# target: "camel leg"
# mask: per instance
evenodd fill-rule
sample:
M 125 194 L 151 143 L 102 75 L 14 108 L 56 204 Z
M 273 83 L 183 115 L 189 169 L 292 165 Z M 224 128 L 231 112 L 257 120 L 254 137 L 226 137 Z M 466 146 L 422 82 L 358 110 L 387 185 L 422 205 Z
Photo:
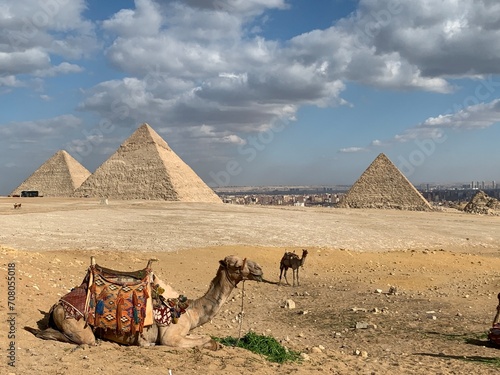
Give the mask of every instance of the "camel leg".
M 493 320 L 492 326 L 494 326 L 498 321 L 499 323 L 500 315 L 500 292 L 497 297 L 499 302 L 498 306 L 497 307 L 497 311 Z
M 282 274 L 284 278 L 287 285 L 289 285 L 289 281 L 288 283 L 286 275 L 287 273 L 288 267 L 284 266 L 283 265 L 280 269 L 280 276 L 278 285 L 281 285 L 282 276 Z
M 56 327 L 47 329 L 36 333 L 36 337 L 47 340 L 53 340 L 72 343 L 80 345 L 84 344 L 95 345 L 95 337 L 90 326 L 86 325 L 85 319 L 75 320 L 77 319 L 65 319 L 64 308 L 60 305 L 56 305 L 51 312 L 52 319 Z
M 188 320 L 180 318 L 177 324 L 172 324 L 166 327 L 160 327 L 160 344 L 163 345 L 179 348 L 192 348 L 196 347 L 205 348 L 213 350 L 218 350 L 223 346 L 208 336 L 188 335 L 190 326 Z
M 284 271 L 284 278 L 287 285 L 290 285 L 287 279 L 287 275 L 286 277 L 287 272 L 287 268 L 285 268 Z
M 497 312 L 493 320 L 492 326 L 493 326 L 499 321 L 500 315 L 500 304 L 497 308 Z
M 155 324 L 152 325 L 147 327 L 144 327 L 143 333 L 138 335 L 137 345 L 142 347 L 146 347 L 151 346 L 157 343 L 157 339 L 159 334 L 159 327 Z

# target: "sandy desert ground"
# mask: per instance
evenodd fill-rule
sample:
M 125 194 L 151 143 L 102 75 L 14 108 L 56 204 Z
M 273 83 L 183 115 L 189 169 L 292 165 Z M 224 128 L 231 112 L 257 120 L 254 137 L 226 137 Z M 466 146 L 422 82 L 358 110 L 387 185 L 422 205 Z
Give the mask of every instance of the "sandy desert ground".
M 500 217 L 471 215 L 452 210 L 433 213 L 321 208 L 289 208 L 133 201 L 101 203 L 93 199 L 0 198 L 0 294 L 2 359 L 0 363 L 0 374 L 76 375 L 103 372 L 111 375 L 124 373 L 189 374 L 230 374 L 246 372 L 258 374 L 496 374 L 500 371 L 500 350 L 489 345 L 485 338 L 498 302 L 496 296 L 500 291 Z M 103 341 L 96 347 L 78 347 L 68 344 L 38 339 L 22 327 L 43 325 L 45 315 L 58 298 L 81 282 L 93 254 L 103 266 L 126 270 L 141 268 L 152 256 L 160 260 L 154 267 L 156 273 L 190 298 L 203 295 L 218 267 L 218 261 L 231 253 L 259 262 L 267 280 L 278 281 L 280 258 L 285 250 L 300 253 L 303 248 L 310 250 L 304 268 L 300 270 L 301 285 L 296 287 L 250 282 L 245 282 L 243 300 L 241 284 L 217 317 L 196 331 L 200 334 L 237 337 L 240 327 L 236 318 L 244 304 L 244 314 L 241 329 L 272 336 L 291 349 L 305 354 L 303 362 L 276 364 L 241 348 L 226 347 L 216 352 L 192 349 L 182 350 L 158 346 L 147 348 L 125 347 Z M 15 263 L 16 287 L 16 329 L 15 335 L 16 367 L 7 366 L 8 339 L 7 272 L 11 263 Z M 282 308 L 288 298 L 295 302 L 296 309 Z M 13 202 L 22 202 L 21 209 L 13 210 Z

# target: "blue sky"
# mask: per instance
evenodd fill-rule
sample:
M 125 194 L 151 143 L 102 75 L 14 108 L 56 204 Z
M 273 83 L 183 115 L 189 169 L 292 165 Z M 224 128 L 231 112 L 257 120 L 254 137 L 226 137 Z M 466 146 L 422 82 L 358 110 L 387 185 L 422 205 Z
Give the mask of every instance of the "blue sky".
M 384 152 L 414 184 L 500 180 L 500 73 L 500 3 L 492 0 L 358 0 L 231 0 L 137 1 L 59 0 L 0 1 L 0 195 L 8 194 L 57 151 L 63 148 L 92 172 L 142 123 L 148 122 L 209 186 L 352 184 L 380 152 Z

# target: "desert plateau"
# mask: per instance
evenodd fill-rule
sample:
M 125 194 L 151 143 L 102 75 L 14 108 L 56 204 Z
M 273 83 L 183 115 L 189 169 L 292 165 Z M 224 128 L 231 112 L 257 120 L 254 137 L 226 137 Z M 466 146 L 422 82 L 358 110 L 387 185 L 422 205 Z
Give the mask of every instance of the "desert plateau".
M 3 354 L 0 369 L 1 374 L 74 375 L 100 373 L 115 375 L 127 373 L 184 374 L 433 374 L 498 374 L 500 367 L 500 349 L 490 346 L 486 337 L 498 304 L 497 296 L 500 291 L 500 216 L 468 214 L 450 209 L 431 212 L 365 209 L 246 206 L 224 204 L 110 200 L 107 205 L 96 199 L 46 198 L 0 198 L 0 255 L 2 327 L 0 333 Z M 233 336 L 250 331 L 273 337 L 289 349 L 303 354 L 300 362 L 275 363 L 244 349 L 226 346 L 217 351 L 194 349 L 175 349 L 163 346 L 129 347 L 103 341 L 94 346 L 80 346 L 38 339 L 23 327 L 43 328 L 49 308 L 63 295 L 82 281 L 92 255 L 103 266 L 123 270 L 140 269 L 151 258 L 158 258 L 153 267 L 155 273 L 189 298 L 203 296 L 216 272 L 219 260 L 229 254 L 254 260 L 262 267 L 267 284 L 250 281 L 240 284 L 217 316 L 194 333 L 220 337 Z M 303 248 L 309 251 L 303 267 L 299 269 L 300 286 L 277 285 L 280 260 L 285 250 L 301 254 Z M 7 271 L 15 268 L 15 366 L 8 366 L 8 336 Z M 12 208 L 16 202 L 22 202 L 21 209 Z M 285 306 L 290 299 L 296 308 Z M 288 280 L 293 280 L 289 269 Z

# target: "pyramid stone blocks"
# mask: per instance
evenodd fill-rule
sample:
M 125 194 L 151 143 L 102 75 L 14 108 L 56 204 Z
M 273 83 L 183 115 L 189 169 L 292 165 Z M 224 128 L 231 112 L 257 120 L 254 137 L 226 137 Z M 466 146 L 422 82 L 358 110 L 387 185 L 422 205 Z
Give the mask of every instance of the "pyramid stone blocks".
M 193 202 L 208 202 L 221 203 L 220 199 L 215 192 L 204 183 L 189 166 L 182 161 L 161 137 L 147 124 L 143 124 L 125 141 L 111 157 L 107 160 L 75 191 L 74 196 L 79 197 L 94 197 L 127 200 L 132 199 L 142 199 L 176 201 Z
M 468 213 L 488 215 L 498 215 L 500 212 L 500 203 L 497 199 L 490 197 L 483 191 L 479 190 L 471 199 L 464 208 L 464 211 Z
M 90 176 L 90 172 L 64 150 L 60 150 L 43 164 L 29 177 L 22 184 L 12 191 L 11 195 L 20 195 L 22 191 L 38 191 L 40 196 L 53 197 L 70 197 L 77 188 Z

